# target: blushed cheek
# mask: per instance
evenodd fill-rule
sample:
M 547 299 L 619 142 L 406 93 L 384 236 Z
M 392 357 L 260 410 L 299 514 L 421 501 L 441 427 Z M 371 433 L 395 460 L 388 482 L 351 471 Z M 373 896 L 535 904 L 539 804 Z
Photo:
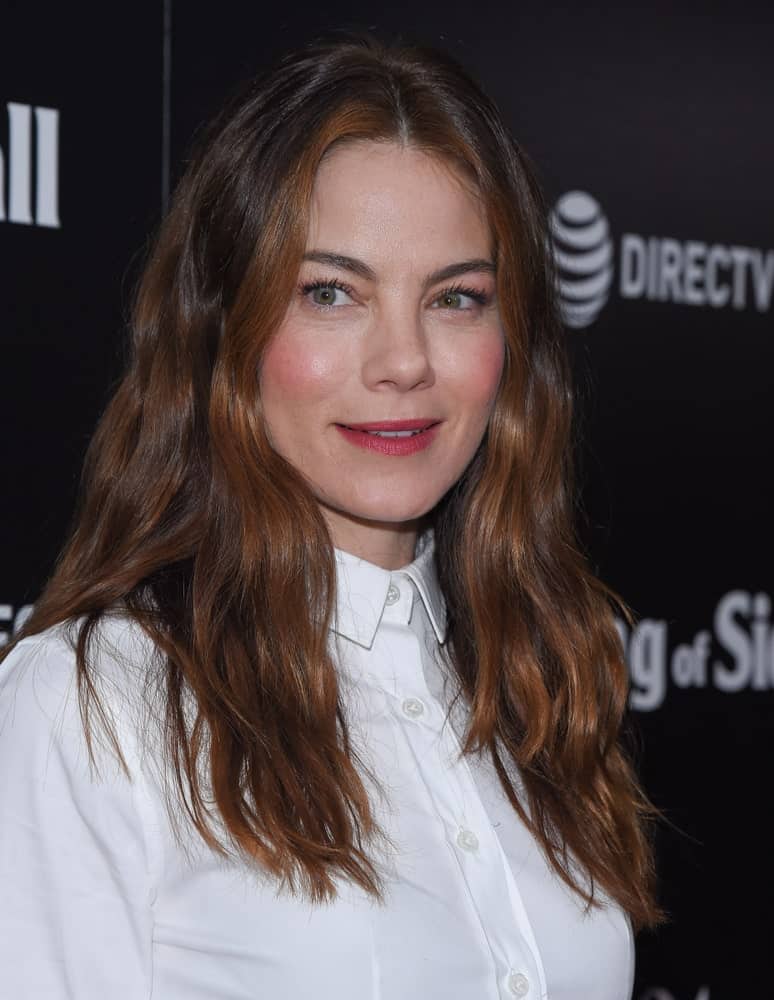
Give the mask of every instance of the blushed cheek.
M 493 337 L 478 346 L 473 355 L 466 358 L 464 366 L 460 367 L 459 374 L 463 377 L 466 396 L 472 402 L 476 401 L 488 409 L 494 403 L 503 370 L 504 358 L 504 342 L 502 337 Z
M 308 402 L 326 396 L 337 377 L 336 359 L 323 351 L 310 349 L 308 338 L 285 336 L 280 333 L 269 345 L 264 355 L 260 377 L 261 394 L 265 401 L 272 399 L 299 402 Z
M 502 374 L 504 366 L 505 350 L 505 344 L 504 337 L 501 333 L 500 335 L 492 346 L 486 360 L 487 364 L 485 366 L 489 373 L 489 382 L 490 390 L 492 394 L 496 393 Z

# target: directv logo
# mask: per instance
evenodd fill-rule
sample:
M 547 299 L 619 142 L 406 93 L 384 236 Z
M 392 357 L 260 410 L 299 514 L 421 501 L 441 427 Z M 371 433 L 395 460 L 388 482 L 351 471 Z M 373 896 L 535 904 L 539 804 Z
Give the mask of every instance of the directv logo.
M 586 192 L 572 191 L 563 195 L 556 204 L 551 214 L 550 225 L 554 242 L 555 258 L 558 270 L 560 301 L 563 319 L 566 325 L 573 328 L 580 328 L 590 325 L 607 302 L 613 278 L 613 246 L 607 221 L 598 203 Z
M 754 309 L 762 314 L 768 312 L 774 300 L 774 250 L 624 232 L 620 237 L 618 260 L 618 294 L 621 300 L 642 299 L 657 303 L 670 303 L 711 308 Z M 614 274 L 614 247 L 608 222 L 598 202 L 586 192 L 575 190 L 561 196 L 552 210 L 549 222 L 557 271 L 560 306 L 565 326 L 576 329 L 586 327 L 594 322 L 610 297 Z

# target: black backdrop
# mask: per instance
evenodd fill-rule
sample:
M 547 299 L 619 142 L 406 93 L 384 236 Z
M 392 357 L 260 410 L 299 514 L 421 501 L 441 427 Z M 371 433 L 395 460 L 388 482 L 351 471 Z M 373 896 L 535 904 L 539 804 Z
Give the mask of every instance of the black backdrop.
M 774 654 L 770 450 L 773 382 L 774 225 L 771 191 L 774 163 L 772 124 L 774 15 L 765 4 L 704 5 L 702 13 L 676 13 L 661 5 L 564 9 L 553 4 L 442 4 L 437 0 L 369 6 L 333 0 L 324 7 L 269 8 L 222 0 L 217 5 L 140 0 L 121 12 L 82 2 L 76 14 L 51 0 L 5 5 L 0 83 L 0 214 L 3 490 L 0 547 L 0 642 L 14 629 L 43 583 L 69 521 L 83 449 L 122 362 L 124 314 L 143 252 L 198 126 L 236 85 L 280 52 L 332 26 L 359 27 L 445 47 L 472 71 L 501 105 L 515 134 L 535 161 L 554 212 L 570 344 L 578 379 L 583 532 L 594 564 L 635 610 L 639 623 L 626 636 L 632 679 L 632 723 L 642 739 L 641 768 L 649 792 L 668 817 L 658 840 L 663 896 L 672 921 L 657 933 L 639 938 L 636 996 L 641 1000 L 710 1000 L 774 997 L 769 967 L 769 897 L 774 886 L 769 730 L 774 719 Z

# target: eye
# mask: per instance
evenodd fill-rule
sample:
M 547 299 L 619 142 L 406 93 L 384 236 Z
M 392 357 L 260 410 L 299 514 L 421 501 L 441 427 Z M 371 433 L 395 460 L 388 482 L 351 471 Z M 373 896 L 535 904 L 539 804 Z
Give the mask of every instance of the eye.
M 455 286 L 444 290 L 434 300 L 434 307 L 456 311 L 474 309 L 478 306 L 484 305 L 489 301 L 489 297 L 485 292 L 469 287 Z
M 335 279 L 329 280 L 317 280 L 302 285 L 300 289 L 302 296 L 308 297 L 313 304 L 319 308 L 327 308 L 352 304 L 350 295 L 352 291 L 351 287 Z

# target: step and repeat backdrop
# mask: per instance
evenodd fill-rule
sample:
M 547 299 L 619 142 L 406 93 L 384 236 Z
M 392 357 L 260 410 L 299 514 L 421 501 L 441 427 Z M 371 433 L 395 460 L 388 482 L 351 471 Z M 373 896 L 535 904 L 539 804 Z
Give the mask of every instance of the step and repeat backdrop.
M 536 163 L 551 207 L 567 336 L 577 374 L 582 536 L 596 568 L 635 610 L 635 625 L 621 625 L 631 672 L 631 724 L 646 787 L 666 816 L 657 839 L 667 926 L 638 939 L 637 1000 L 713 1000 L 774 997 L 769 964 L 774 883 L 772 785 L 774 730 L 774 489 L 770 470 L 774 421 L 774 67 L 774 14 L 762 4 L 705 7 L 702 14 L 678 14 L 666 7 L 567 9 L 551 3 L 450 5 L 434 0 L 369 5 L 332 1 L 322 10 L 302 0 L 291 9 L 221 0 L 218 5 L 141 0 L 118 13 L 88 2 L 66 10 L 51 0 L 38 0 L 4 10 L 0 92 L 0 218 L 3 489 L 0 498 L 0 644 L 18 627 L 45 580 L 69 524 L 83 451 L 123 363 L 126 312 L 133 283 L 196 130 L 238 83 L 285 50 L 337 25 L 444 47 L 467 66 L 504 109 L 513 132 Z

